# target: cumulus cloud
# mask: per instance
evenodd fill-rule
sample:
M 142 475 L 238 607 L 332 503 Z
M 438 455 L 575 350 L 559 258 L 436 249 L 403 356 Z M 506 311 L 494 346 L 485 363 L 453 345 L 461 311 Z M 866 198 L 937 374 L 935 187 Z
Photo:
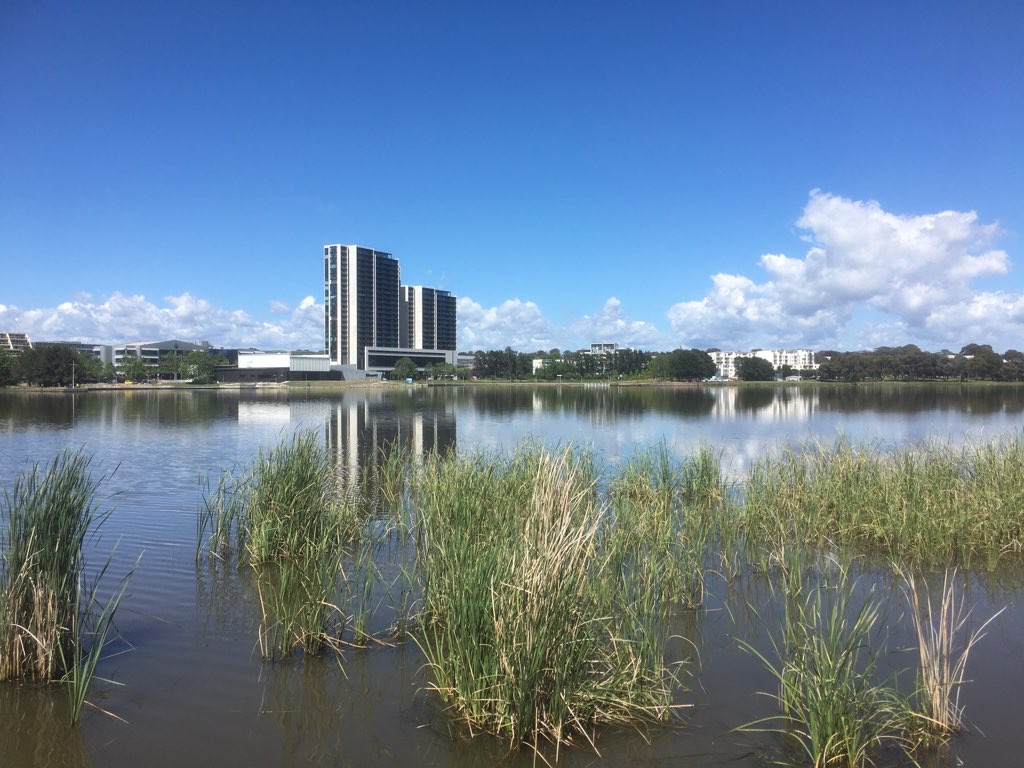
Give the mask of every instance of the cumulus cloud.
M 662 349 L 670 344 L 669 337 L 650 322 L 629 319 L 623 313 L 621 301 L 612 295 L 605 303 L 600 312 L 593 316 L 585 315 L 571 325 L 571 332 L 574 337 L 597 342 L 613 342 L 638 349 Z
M 10 305 L 0 306 L 0 327 L 27 333 L 34 341 L 59 340 L 107 343 L 177 339 L 189 341 L 208 340 L 216 345 L 290 349 L 320 349 L 323 343 L 323 307 L 310 296 L 303 298 L 296 308 L 273 322 L 260 321 L 242 310 L 224 309 L 189 293 L 165 297 L 162 304 L 153 303 L 141 295 L 128 296 L 115 292 L 101 302 L 79 298 L 51 308 L 25 309 Z
M 469 297 L 462 297 L 457 300 L 458 332 L 458 345 L 460 350 L 494 349 L 510 346 L 522 350 L 547 349 L 558 343 L 554 338 L 557 333 L 537 304 L 531 301 L 522 301 L 517 298 L 507 300 L 495 307 L 486 308 Z
M 889 320 L 866 333 L 877 340 L 885 329 L 901 331 L 912 340 L 959 345 L 966 339 L 994 340 L 1022 330 L 1021 296 L 975 291 L 970 284 L 977 278 L 1004 274 L 1010 269 L 1008 254 L 991 246 L 1000 233 L 996 225 L 979 223 L 977 213 L 950 211 L 921 215 L 901 215 L 884 211 L 876 201 L 856 201 L 814 190 L 798 222 L 810 247 L 802 259 L 767 253 L 758 261 L 768 278 L 760 283 L 742 275 L 720 274 L 712 275 L 712 289 L 703 300 L 675 303 L 667 313 L 673 328 L 684 340 L 697 346 L 814 345 L 833 343 L 858 331 L 850 323 L 857 309 L 882 311 Z
M 499 349 L 510 347 L 522 351 L 546 350 L 556 346 L 572 349 L 586 346 L 593 342 L 613 342 L 640 349 L 663 349 L 671 344 L 670 338 L 651 323 L 631 319 L 624 314 L 621 301 L 613 296 L 606 301 L 600 311 L 593 315 L 585 315 L 564 325 L 555 323 L 548 319 L 540 307 L 534 302 L 511 299 L 488 309 L 469 297 L 458 299 L 458 345 L 460 350 Z

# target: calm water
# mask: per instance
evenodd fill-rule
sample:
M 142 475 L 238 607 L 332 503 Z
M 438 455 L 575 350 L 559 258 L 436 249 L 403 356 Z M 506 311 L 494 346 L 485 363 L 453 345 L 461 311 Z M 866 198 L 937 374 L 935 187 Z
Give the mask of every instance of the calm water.
M 113 511 L 93 549 L 95 563 L 116 547 L 113 568 L 120 575 L 140 560 L 119 614 L 117 626 L 132 648 L 104 662 L 98 674 L 122 685 L 98 684 L 90 698 L 128 723 L 89 711 L 78 729 L 67 728 L 64 694 L 60 689 L 0 685 L 0 766 L 222 765 L 227 766 L 386 765 L 488 766 L 505 759 L 503 747 L 485 739 L 469 744 L 453 739 L 430 697 L 423 693 L 422 658 L 414 644 L 349 651 L 342 661 L 261 662 L 255 644 L 258 613 L 247 575 L 195 563 L 196 513 L 202 498 L 201 479 L 250 460 L 258 447 L 273 444 L 299 426 L 317 428 L 344 471 L 356 474 L 377 446 L 397 439 L 417 452 L 439 449 L 512 448 L 525 439 L 592 444 L 601 463 L 614 467 L 638 447 L 664 441 L 680 455 L 706 442 L 721 450 L 727 471 L 737 475 L 771 447 L 846 436 L 886 447 L 928 440 L 986 439 L 1021 429 L 1024 389 L 950 386 L 724 389 L 571 387 L 492 387 L 368 390 L 325 396 L 286 393 L 146 392 L 55 395 L 0 393 L 0 486 L 35 461 L 49 461 L 62 447 L 86 447 L 97 471 L 111 473 L 102 490 Z M 602 733 L 601 758 L 585 752 L 567 753 L 562 765 L 757 766 L 759 748 L 772 740 L 733 732 L 734 728 L 770 712 L 770 703 L 755 692 L 774 689 L 771 680 L 751 657 L 737 649 L 736 636 L 767 648 L 766 623 L 745 608 L 773 611 L 767 589 L 753 580 L 736 596 L 732 585 L 711 579 L 707 610 L 681 617 L 678 632 L 695 643 L 701 654 L 680 702 L 691 705 L 680 727 L 651 731 L 646 741 L 631 733 Z M 1009 603 L 973 656 L 963 700 L 969 721 L 984 731 L 963 735 L 940 765 L 1016 766 L 1021 709 L 1016 703 L 1024 684 L 1024 612 L 1016 573 L 969 578 L 976 617 L 986 617 Z M 887 638 L 893 670 L 912 664 L 898 649 L 910 643 L 895 627 Z M 531 756 L 522 754 L 508 763 L 531 765 Z

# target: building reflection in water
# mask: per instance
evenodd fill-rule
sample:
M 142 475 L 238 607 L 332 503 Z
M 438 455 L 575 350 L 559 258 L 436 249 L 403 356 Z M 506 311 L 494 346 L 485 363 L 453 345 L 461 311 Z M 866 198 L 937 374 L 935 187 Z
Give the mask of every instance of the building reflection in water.
M 340 474 L 349 481 L 357 481 L 363 470 L 371 468 L 396 447 L 406 450 L 414 459 L 431 452 L 446 452 L 454 450 L 457 444 L 455 406 L 453 402 L 415 395 L 405 398 L 372 393 L 363 395 L 348 395 L 328 400 L 299 401 L 291 403 L 291 419 L 307 424 L 323 423 L 327 448 L 334 458 Z

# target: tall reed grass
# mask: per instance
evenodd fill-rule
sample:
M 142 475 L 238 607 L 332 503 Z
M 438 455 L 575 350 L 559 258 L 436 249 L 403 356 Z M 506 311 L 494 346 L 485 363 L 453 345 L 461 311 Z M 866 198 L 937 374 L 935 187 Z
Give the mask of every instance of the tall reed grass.
M 340 484 L 332 462 L 315 431 L 299 431 L 270 449 L 260 448 L 251 465 L 222 475 L 214 492 L 207 495 L 198 517 L 197 559 L 204 548 L 212 555 L 254 567 L 261 610 L 259 646 L 265 659 L 285 658 L 298 648 L 307 654 L 339 649 L 347 618 L 340 598 L 342 561 L 347 547 L 358 541 L 368 511 L 358 492 Z
M 64 451 L 42 470 L 37 464 L 17 478 L 10 492 L 5 490 L 0 512 L 5 523 L 2 544 L 3 568 L 0 574 L 0 679 L 53 679 L 63 675 L 62 660 L 70 657 L 77 640 L 71 630 L 78 622 L 78 589 L 83 573 L 83 545 L 90 528 L 100 521 L 95 496 L 98 483 L 89 473 L 91 458 L 80 452 Z
M 796 752 L 791 762 L 822 768 L 857 768 L 869 763 L 884 740 L 897 738 L 893 713 L 894 689 L 874 680 L 876 657 L 872 645 L 880 614 L 880 603 L 869 596 L 858 605 L 852 603 L 853 585 L 849 583 L 843 570 L 832 584 L 823 582 L 803 587 L 799 593 L 787 595 L 785 615 L 780 638 L 774 641 L 775 660 L 741 641 L 741 645 L 760 659 L 778 683 L 778 692 L 770 695 L 778 704 L 779 714 L 744 726 L 742 730 L 778 732 Z
M 638 598 L 628 593 L 600 543 L 608 517 L 598 501 L 592 457 L 569 446 L 553 452 L 526 445 L 508 457 L 483 454 L 429 458 L 416 476 L 413 495 L 421 516 L 420 565 L 424 587 L 424 607 L 414 637 L 427 658 L 432 687 L 469 732 L 484 731 L 498 735 L 513 746 L 527 742 L 539 751 L 544 743 L 561 744 L 593 743 L 593 730 L 600 724 L 666 719 L 670 713 L 674 671 L 666 664 L 663 601 Z
M 615 518 L 610 537 L 610 544 L 617 556 L 618 566 L 636 571 L 642 579 L 646 573 L 658 573 L 658 588 L 668 600 L 690 608 L 701 606 L 704 598 L 706 563 L 716 527 L 720 523 L 725 494 L 719 459 L 708 447 L 702 446 L 695 456 L 676 461 L 662 443 L 656 448 L 637 451 L 611 483 L 609 496 Z
M 0 680 L 61 680 L 67 684 L 72 724 L 78 720 L 104 650 L 130 574 L 124 576 L 116 593 L 105 601 L 97 597 L 111 560 L 107 561 L 87 585 L 84 549 L 88 537 L 93 535 L 108 513 L 100 513 L 96 495 L 100 480 L 90 474 L 91 457 L 82 452 L 66 450 L 42 468 L 37 463 L 16 479 L 10 491 L 5 490 L 0 506 L 3 524 L 0 528 Z
M 886 451 L 877 446 L 856 446 L 842 438 L 830 447 L 812 442 L 799 449 L 783 449 L 765 457 L 752 468 L 743 487 L 743 502 L 739 521 L 749 542 L 776 552 L 795 542 L 845 546 L 908 563 L 978 562 L 991 566 L 1008 553 L 1021 553 L 1024 536 L 1024 441 L 1019 434 L 988 443 L 971 443 L 958 447 L 935 443 Z

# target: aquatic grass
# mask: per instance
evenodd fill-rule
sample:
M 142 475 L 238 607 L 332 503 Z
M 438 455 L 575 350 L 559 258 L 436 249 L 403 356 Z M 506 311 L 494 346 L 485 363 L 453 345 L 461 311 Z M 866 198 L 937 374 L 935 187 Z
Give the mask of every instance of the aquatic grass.
M 333 466 L 315 431 L 295 432 L 290 441 L 283 441 L 273 448 L 259 451 L 254 461 L 246 507 L 246 528 L 245 543 L 250 561 L 255 564 L 295 560 L 314 559 L 326 551 L 340 546 L 358 516 L 349 504 L 337 504 L 336 500 L 347 501 L 349 496 L 335 493 Z
M 338 654 L 343 646 L 342 638 L 347 621 L 344 611 L 330 600 L 336 591 L 335 581 L 338 570 L 337 564 L 322 558 L 304 564 L 291 561 L 263 565 L 255 570 L 261 617 L 258 638 L 258 646 L 263 660 L 280 660 L 288 657 L 298 650 L 308 655 L 316 655 L 329 650 Z
M 620 576 L 598 545 L 607 516 L 597 500 L 593 458 L 568 446 L 553 452 L 526 444 L 509 457 L 481 454 L 429 458 L 416 476 L 413 496 L 422 517 L 419 560 L 424 586 L 424 605 L 414 637 L 426 656 L 431 686 L 469 734 L 488 731 L 514 746 L 526 742 L 539 752 L 546 742 L 558 748 L 564 744 L 593 744 L 595 728 L 601 724 L 664 720 L 670 714 L 673 679 L 663 660 L 664 637 L 640 601 L 623 599 Z
M 666 598 L 690 608 L 703 604 L 706 562 L 716 525 L 721 521 L 726 495 L 721 473 L 720 458 L 704 445 L 695 455 L 676 462 L 665 445 L 638 451 L 611 482 L 609 496 L 615 519 L 609 542 L 621 567 L 658 570 Z
M 373 453 L 372 460 L 363 467 L 361 489 L 365 500 L 378 512 L 397 517 L 402 499 L 408 484 L 409 474 L 412 466 L 410 449 L 395 441 L 382 443 Z
M 70 708 L 70 721 L 73 726 L 80 718 L 83 707 L 87 702 L 86 697 L 96 675 L 96 669 L 102 659 L 114 621 L 115 615 L 125 594 L 129 580 L 137 568 L 139 562 L 122 578 L 116 591 L 104 601 L 99 598 L 99 586 L 113 558 L 109 558 L 89 588 L 80 579 L 77 590 L 76 621 L 73 633 L 78 640 L 73 645 L 70 663 L 62 664 L 66 671 L 64 681 L 67 685 Z M 102 712 L 119 720 L 123 719 L 104 709 L 91 704 Z M 111 679 L 103 678 L 104 682 L 115 684 Z
M 64 451 L 43 469 L 37 463 L 16 479 L 10 491 L 5 490 L 0 510 L 4 523 L 5 534 L 2 541 L 2 569 L 0 573 L 0 679 L 54 679 L 63 675 L 62 660 L 69 657 L 79 640 L 72 631 L 78 619 L 78 587 L 83 571 L 83 545 L 88 532 L 102 520 L 95 496 L 99 481 L 89 474 L 91 458 L 82 452 Z
M 200 541 L 197 557 L 202 554 L 204 537 L 206 551 L 222 556 L 232 554 L 254 565 L 292 560 L 298 561 L 320 557 L 325 553 L 337 551 L 356 534 L 366 515 L 355 490 L 343 488 L 337 481 L 333 465 L 316 432 L 299 431 L 270 448 L 260 448 L 251 465 L 222 475 L 213 494 L 206 494 L 197 519 L 197 529 Z
M 968 443 L 959 447 L 936 443 L 885 450 L 876 445 L 855 446 L 843 437 L 830 446 L 810 442 L 797 449 L 783 448 L 761 458 L 751 469 L 742 488 L 742 501 L 736 513 L 743 534 L 752 546 L 776 554 L 794 541 L 822 547 L 829 543 L 907 563 L 938 564 L 957 562 L 967 565 L 978 559 L 991 568 L 1004 556 L 1022 552 L 1024 520 L 1024 439 L 1018 434 L 987 443 Z
M 261 615 L 258 643 L 263 659 L 281 659 L 299 650 L 308 655 L 340 650 L 348 620 L 341 597 L 342 560 L 351 547 L 359 547 L 373 513 L 359 488 L 345 487 L 337 478 L 334 465 L 315 431 L 297 431 L 271 448 L 260 448 L 250 465 L 222 474 L 214 492 L 206 494 L 197 518 L 197 560 L 204 550 L 219 558 L 254 568 Z
M 744 726 L 740 730 L 779 733 L 800 757 L 793 761 L 821 768 L 833 767 L 856 768 L 870 762 L 872 753 L 886 738 L 893 738 L 892 718 L 889 713 L 892 689 L 873 681 L 876 657 L 870 647 L 880 615 L 880 604 L 869 595 L 858 608 L 851 604 L 852 586 L 844 575 L 835 583 L 808 587 L 787 602 L 780 640 L 773 640 L 775 660 L 742 641 L 741 646 L 759 659 L 779 684 L 777 692 L 765 694 L 777 701 L 780 713 Z
M 923 733 L 919 740 L 925 743 L 944 740 L 963 728 L 963 709 L 959 702 L 959 691 L 965 680 L 967 660 L 972 649 L 984 636 L 985 629 L 1005 608 L 996 613 L 975 630 L 968 632 L 968 623 L 971 612 L 957 586 L 957 571 L 944 572 L 942 588 L 937 600 L 933 600 L 925 582 L 919 582 L 910 572 L 899 572 L 914 628 L 919 658 L 918 687 L 912 699 L 918 727 L 910 726 L 910 733 Z

